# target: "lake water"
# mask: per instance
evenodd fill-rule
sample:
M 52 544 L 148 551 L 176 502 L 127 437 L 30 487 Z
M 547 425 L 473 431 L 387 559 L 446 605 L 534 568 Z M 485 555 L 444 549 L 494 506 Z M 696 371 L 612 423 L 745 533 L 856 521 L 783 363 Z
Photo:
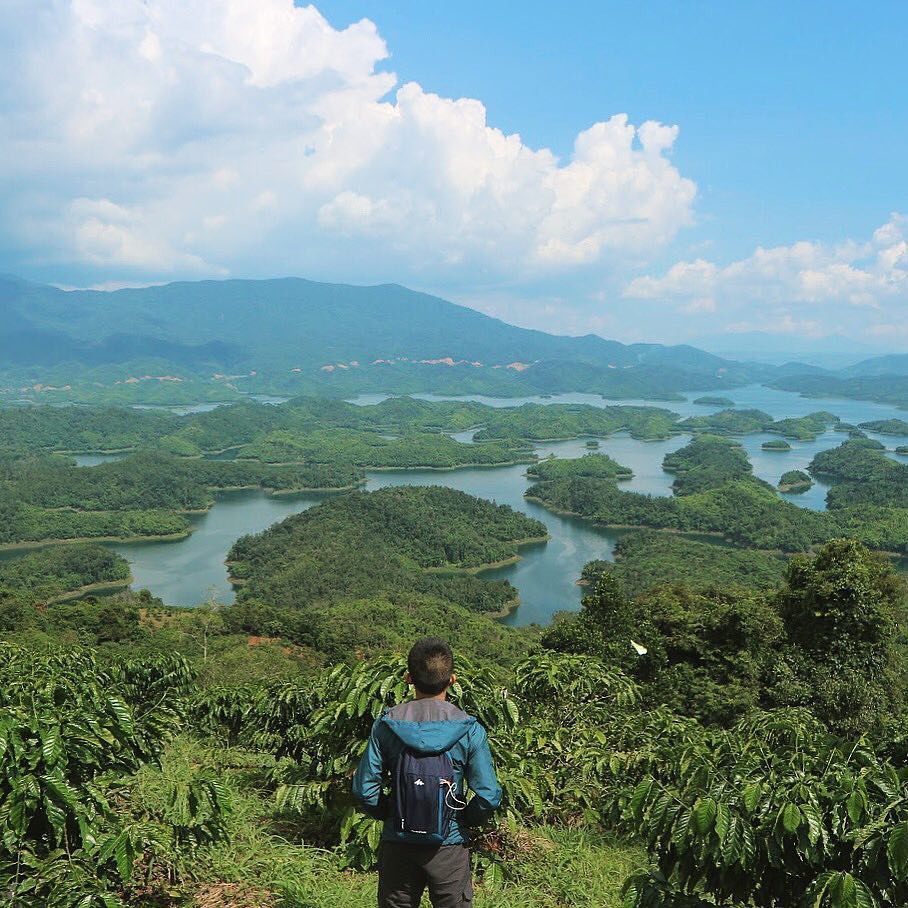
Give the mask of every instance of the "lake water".
M 547 543 L 524 547 L 519 563 L 486 572 L 481 576 L 509 579 L 520 592 L 521 604 L 505 621 L 512 624 L 548 623 L 556 611 L 578 609 L 582 591 L 575 583 L 584 565 L 592 559 L 610 559 L 622 531 L 599 528 L 587 522 L 553 514 L 522 497 L 529 483 L 523 466 L 447 471 L 370 471 L 366 488 L 371 490 L 391 485 L 444 485 L 514 507 L 546 524 L 551 537 Z M 171 605 L 195 605 L 213 593 L 226 603 L 234 600 L 223 558 L 240 535 L 257 532 L 324 499 L 324 494 L 272 498 L 254 490 L 223 494 L 209 513 L 191 516 L 194 532 L 188 539 L 176 542 L 151 542 L 111 546 L 131 562 L 136 588 L 147 588 Z M 786 392 L 752 386 L 723 393 L 741 407 L 762 409 L 776 418 L 804 415 L 823 408 L 852 423 L 905 415 L 895 407 L 845 400 L 808 400 Z M 689 436 L 677 436 L 665 441 L 645 442 L 620 434 L 601 440 L 599 451 L 632 468 L 636 475 L 621 488 L 659 495 L 670 495 L 672 478 L 660 467 L 665 454 L 686 444 Z M 762 442 L 778 436 L 753 435 L 740 438 L 752 461 L 756 475 L 775 485 L 782 473 L 790 469 L 804 469 L 817 452 L 841 444 L 843 434 L 830 432 L 812 442 L 791 441 L 792 450 L 779 453 L 762 451 Z M 550 403 L 633 404 L 666 407 L 683 416 L 708 413 L 717 409 L 691 403 L 701 392 L 691 392 L 685 402 L 608 401 L 595 395 L 576 394 L 518 400 L 470 397 L 493 406 L 508 406 L 528 402 Z M 577 457 L 589 452 L 584 439 L 541 443 L 535 449 L 539 456 Z M 809 493 L 784 496 L 799 506 L 824 509 L 826 486 L 818 482 Z M 379 394 L 357 397 L 356 404 L 376 403 L 386 397 Z M 881 438 L 890 450 L 908 439 Z M 89 456 L 77 458 L 87 465 L 112 458 Z M 454 436 L 465 443 L 472 439 L 472 431 Z M 426 399 L 442 399 L 431 395 L 419 395 Z M 908 458 L 890 453 L 906 463 Z

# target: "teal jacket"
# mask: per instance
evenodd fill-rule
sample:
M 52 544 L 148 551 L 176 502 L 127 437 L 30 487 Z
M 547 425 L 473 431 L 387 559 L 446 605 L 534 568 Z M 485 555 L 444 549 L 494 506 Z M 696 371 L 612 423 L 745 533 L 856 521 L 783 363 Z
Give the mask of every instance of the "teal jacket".
M 353 779 L 353 793 L 362 811 L 377 819 L 386 820 L 382 839 L 398 841 L 398 834 L 387 821 L 388 805 L 382 793 L 385 781 L 397 758 L 405 748 L 428 754 L 448 753 L 453 763 L 456 795 L 463 801 L 465 782 L 473 794 L 468 806 L 453 819 L 443 845 L 465 844 L 469 842 L 468 827 L 482 825 L 500 805 L 502 793 L 495 774 L 485 729 L 474 717 L 468 715 L 447 701 L 424 699 L 407 702 L 388 710 L 374 723 L 367 746 Z

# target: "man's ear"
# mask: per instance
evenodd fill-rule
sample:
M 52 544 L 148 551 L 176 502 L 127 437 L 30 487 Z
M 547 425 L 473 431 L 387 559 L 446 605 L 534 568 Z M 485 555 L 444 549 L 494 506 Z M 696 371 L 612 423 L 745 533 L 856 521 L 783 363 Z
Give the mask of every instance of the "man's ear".
M 412 677 L 409 671 L 406 671 L 404 679 L 406 684 L 411 685 L 415 684 L 414 683 Z
M 448 688 L 449 687 L 455 684 L 457 680 L 457 676 L 456 674 L 452 674 L 448 684 Z

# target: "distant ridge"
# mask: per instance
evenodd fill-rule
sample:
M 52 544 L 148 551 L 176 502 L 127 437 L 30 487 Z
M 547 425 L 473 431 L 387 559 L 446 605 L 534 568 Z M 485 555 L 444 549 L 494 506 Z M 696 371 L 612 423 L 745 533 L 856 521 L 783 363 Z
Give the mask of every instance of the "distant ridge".
M 625 344 L 590 334 L 572 338 L 519 327 L 443 299 L 394 284 L 368 286 L 322 283 L 296 278 L 183 282 L 120 291 L 65 290 L 8 277 L 0 279 L 0 314 L 8 328 L 0 344 L 3 370 L 50 370 L 55 381 L 78 382 L 82 371 L 147 365 L 159 372 L 175 371 L 181 378 L 211 381 L 214 376 L 243 384 L 243 390 L 274 390 L 284 393 L 354 393 L 359 390 L 433 390 L 509 394 L 582 390 L 628 397 L 647 395 L 669 397 L 680 390 L 730 386 L 766 377 L 767 368 L 736 363 L 687 345 Z M 108 372 L 93 381 L 103 388 Z

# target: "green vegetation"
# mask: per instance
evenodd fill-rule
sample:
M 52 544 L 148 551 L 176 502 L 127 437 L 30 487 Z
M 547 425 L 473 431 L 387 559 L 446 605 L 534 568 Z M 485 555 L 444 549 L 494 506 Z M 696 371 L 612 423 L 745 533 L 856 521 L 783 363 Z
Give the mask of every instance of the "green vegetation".
M 805 441 L 811 441 L 828 430 L 839 426 L 839 419 L 832 413 L 825 411 L 818 411 L 802 417 L 789 418 L 775 421 L 767 427 L 767 431 L 775 432 L 789 438 Z
M 633 471 L 615 461 L 606 454 L 588 454 L 580 458 L 571 459 L 548 458 L 537 462 L 527 469 L 527 476 L 538 481 L 546 481 L 573 476 L 582 476 L 595 477 L 617 481 L 627 480 L 633 478 Z
M 732 399 L 720 396 L 707 396 L 699 397 L 693 400 L 694 405 L 711 406 L 726 408 L 732 408 L 736 405 Z
M 790 493 L 801 493 L 810 489 L 813 485 L 813 481 L 810 475 L 800 470 L 792 470 L 784 473 L 781 477 L 778 486 L 779 491 Z
M 787 566 L 784 583 L 768 593 L 716 587 L 695 590 L 678 583 L 655 587 L 645 594 L 629 597 L 614 570 L 600 574 L 578 615 L 564 616 L 543 636 L 543 645 L 565 651 L 589 653 L 626 669 L 642 686 L 643 701 L 653 706 L 663 705 L 713 724 L 728 724 L 755 708 L 807 708 L 822 721 L 844 734 L 883 733 L 904 698 L 903 659 L 899 635 L 905 616 L 905 586 L 887 560 L 846 539 L 824 545 L 815 559 L 797 555 Z M 631 639 L 648 649 L 642 658 L 635 653 Z
M 241 582 L 240 602 L 261 601 L 307 609 L 314 604 L 368 596 L 386 595 L 399 602 L 405 594 L 428 592 L 478 611 L 501 611 L 516 599 L 516 590 L 507 582 L 490 583 L 464 576 L 444 577 L 444 572 L 473 571 L 488 565 L 517 559 L 519 543 L 547 538 L 546 526 L 506 506 L 499 506 L 452 489 L 436 487 L 390 487 L 371 493 L 358 493 L 330 499 L 300 514 L 292 516 L 259 535 L 238 539 L 228 556 L 232 575 Z
M 687 495 L 713 488 L 734 480 L 747 480 L 752 478 L 752 467 L 744 449 L 735 442 L 716 436 L 697 436 L 687 445 L 665 456 L 662 469 L 676 476 L 672 487 L 676 495 Z
M 79 467 L 61 457 L 39 457 L 34 459 L 0 458 L 0 543 L 8 545 L 53 540 L 97 538 L 124 539 L 143 537 L 187 535 L 190 526 L 181 512 L 208 509 L 214 502 L 213 492 L 232 488 L 257 487 L 270 492 L 290 492 L 317 489 L 351 488 L 363 481 L 363 472 L 348 464 L 305 464 L 279 467 L 252 463 L 179 458 L 159 453 L 144 453 L 92 467 Z
M 374 716 L 406 696 L 401 655 L 414 637 L 433 632 L 451 639 L 459 655 L 454 699 L 486 724 L 505 792 L 504 814 L 477 842 L 478 908 L 789 908 L 902 908 L 908 901 L 908 774 L 905 585 L 885 558 L 861 546 L 904 552 L 908 538 L 908 471 L 875 442 L 855 439 L 816 457 L 809 470 L 831 482 L 828 513 L 797 508 L 755 477 L 741 445 L 702 430 L 663 463 L 674 475 L 674 495 L 660 499 L 619 489 L 631 472 L 604 454 L 527 464 L 534 499 L 608 523 L 645 527 L 621 538 L 615 564 L 587 564 L 583 609 L 545 629 L 513 629 L 491 620 L 517 597 L 508 582 L 482 580 L 481 567 L 518 558 L 521 542 L 545 535 L 545 526 L 511 509 L 444 488 L 393 488 L 341 494 L 234 546 L 229 558 L 239 587 L 236 605 L 170 609 L 145 590 L 97 598 L 91 592 L 128 580 L 126 561 L 94 544 L 58 544 L 0 563 L 0 892 L 16 908 L 356 908 L 374 903 L 376 824 L 353 812 L 348 782 Z M 366 466 L 447 466 L 521 452 L 535 438 L 630 432 L 647 438 L 679 431 L 673 413 L 645 408 L 505 408 L 399 399 L 368 407 L 308 398 L 274 408 L 245 403 L 194 416 L 85 410 L 77 420 L 41 408 L 0 418 L 0 541 L 188 528 L 182 511 L 209 507 L 218 489 L 249 486 L 274 491 L 357 485 Z M 120 461 L 82 469 L 55 452 L 109 448 L 115 441 L 134 453 Z M 829 427 L 828 413 L 761 426 L 792 438 Z M 447 434 L 478 427 L 478 443 L 460 445 Z M 733 546 L 688 537 L 691 532 L 725 537 Z M 811 478 L 794 470 L 782 477 L 782 487 Z M 229 461 L 201 457 L 227 448 L 239 456 Z M 716 423 L 728 436 L 738 417 Z
M 528 489 L 527 496 L 555 510 L 589 518 L 608 526 L 623 527 L 643 527 L 681 532 L 715 534 L 741 547 L 792 552 L 806 551 L 832 537 L 838 527 L 827 514 L 808 511 L 778 498 L 774 491 L 751 480 L 731 482 L 719 487 L 672 498 L 620 491 L 614 484 L 590 478 L 579 478 L 539 484 Z M 902 542 L 887 537 L 887 542 L 901 548 Z
M 896 447 L 895 452 L 900 455 L 908 455 L 908 445 L 900 446 Z
M 235 450 L 238 456 L 274 462 L 298 461 L 307 456 L 316 461 L 356 463 L 366 466 L 449 465 L 516 461 L 513 449 L 538 440 L 609 435 L 623 430 L 640 439 L 665 439 L 675 431 L 676 414 L 660 408 L 559 404 L 498 408 L 476 403 L 391 398 L 375 405 L 359 406 L 338 400 L 302 397 L 277 406 L 244 402 L 184 416 L 148 410 L 41 407 L 0 409 L 0 454 L 120 452 L 154 448 L 185 457 L 209 456 Z M 443 435 L 480 426 L 474 441 L 487 444 L 464 446 Z M 388 439 L 388 434 L 407 438 Z
M 892 418 L 892 419 L 863 422 L 859 424 L 859 428 L 872 432 L 880 434 L 904 437 L 908 436 L 908 421 L 900 419 Z
M 762 443 L 761 448 L 766 451 L 775 452 L 781 452 L 790 451 L 792 447 L 788 442 L 783 439 L 774 439 Z
M 483 426 L 474 437 L 474 441 L 503 440 L 513 443 L 531 441 L 581 437 L 589 435 L 604 437 L 619 431 L 627 431 L 632 437 L 647 440 L 668 438 L 673 432 L 677 415 L 667 410 L 647 407 L 618 406 L 602 407 L 568 404 L 526 404 L 517 408 L 490 408 L 481 421 Z
M 770 415 L 760 410 L 752 409 L 739 410 L 735 409 L 726 409 L 717 413 L 687 418 L 678 425 L 682 431 L 703 432 L 718 435 L 740 435 L 766 431 L 801 440 L 811 440 L 822 434 L 830 428 L 838 426 L 839 420 L 835 415 L 825 411 L 819 411 L 802 417 L 790 418 L 774 421 Z
M 527 490 L 526 496 L 558 512 L 571 513 L 614 527 L 641 527 L 679 532 L 716 534 L 739 547 L 772 551 L 805 552 L 841 534 L 858 539 L 872 548 L 893 552 L 908 551 L 908 509 L 901 504 L 901 473 L 893 473 L 877 492 L 862 489 L 863 483 L 836 483 L 829 493 L 830 512 L 814 512 L 780 499 L 773 488 L 751 476 L 749 462 L 740 448 L 724 439 L 697 438 L 689 445 L 666 457 L 665 469 L 680 471 L 674 485 L 676 496 L 663 497 L 619 490 L 614 482 L 594 477 L 574 476 L 538 483 Z M 872 458 L 874 470 L 908 469 L 865 447 L 867 442 L 851 441 L 841 447 L 856 446 Z M 828 463 L 827 451 L 815 459 L 811 472 Z
M 757 551 L 744 551 L 677 535 L 646 531 L 635 531 L 621 537 L 615 549 L 615 562 L 595 561 L 585 566 L 581 577 L 585 585 L 594 585 L 602 574 L 611 573 L 630 596 L 640 595 L 655 586 L 685 586 L 693 590 L 710 589 L 765 589 L 777 587 L 784 574 L 786 562 L 783 558 Z
M 561 619 L 542 636 L 510 630 L 433 595 L 397 590 L 382 599 L 331 598 L 274 605 L 245 594 L 236 606 L 169 611 L 143 594 L 43 608 L 0 600 L 0 625 L 9 641 L 0 645 L 0 735 L 7 748 L 0 775 L 2 803 L 21 805 L 0 815 L 0 884 L 18 906 L 232 905 L 319 908 L 373 903 L 375 877 L 359 872 L 373 865 L 378 826 L 352 811 L 348 781 L 375 714 L 407 696 L 400 653 L 412 635 L 431 629 L 450 635 L 459 655 L 453 699 L 486 724 L 505 794 L 503 821 L 478 840 L 478 907 L 630 908 L 727 902 L 769 908 L 811 900 L 827 908 L 898 908 L 908 897 L 908 793 L 904 767 L 904 587 L 888 563 L 847 540 L 827 544 L 815 558 L 796 557 L 780 577 L 781 561 L 738 560 L 721 570 L 721 547 L 653 534 L 630 536 L 617 567 L 595 576 L 581 613 Z M 532 528 L 530 519 L 446 489 L 391 489 L 330 499 L 310 529 L 337 528 L 352 546 L 362 543 L 388 522 L 414 571 L 436 562 L 474 564 Z M 288 572 L 315 555 L 296 517 L 242 545 L 263 572 Z M 619 577 L 636 552 L 656 564 L 699 564 L 714 579 L 675 577 L 623 590 Z M 460 540 L 457 554 L 443 549 L 446 539 Z M 384 627 L 398 615 L 399 639 Z M 25 558 L 10 577 L 28 577 Z
M 726 409 L 716 413 L 686 418 L 680 423 L 680 427 L 683 431 L 696 432 L 704 432 L 715 435 L 741 435 L 764 431 L 767 425 L 772 424 L 772 417 L 763 411 L 754 409 Z
M 344 462 L 367 468 L 443 468 L 447 469 L 465 466 L 494 466 L 532 461 L 533 457 L 517 453 L 511 448 L 499 443 L 463 444 L 441 434 L 409 434 L 389 440 L 376 433 L 346 429 L 327 429 L 303 434 L 285 430 L 274 431 L 242 449 L 241 457 L 272 463 L 315 462 L 321 463 Z
M 13 559 L 0 561 L 0 603 L 19 602 L 52 602 L 85 592 L 92 588 L 126 586 L 130 577 L 128 564 L 122 557 L 98 545 L 82 544 L 81 545 L 55 546 L 29 553 Z
M 871 440 L 850 440 L 836 448 L 821 452 L 815 456 L 808 469 L 813 476 L 822 477 L 833 484 L 827 496 L 827 503 L 831 510 L 869 505 L 879 507 L 908 508 L 908 466 L 887 457 L 881 444 Z
M 815 398 L 841 397 L 889 404 L 904 408 L 908 407 L 908 376 L 901 374 L 861 376 L 855 375 L 843 376 L 818 374 L 788 376 L 770 381 L 770 387 L 780 390 L 799 392 L 804 397 Z

